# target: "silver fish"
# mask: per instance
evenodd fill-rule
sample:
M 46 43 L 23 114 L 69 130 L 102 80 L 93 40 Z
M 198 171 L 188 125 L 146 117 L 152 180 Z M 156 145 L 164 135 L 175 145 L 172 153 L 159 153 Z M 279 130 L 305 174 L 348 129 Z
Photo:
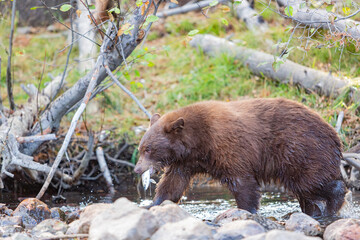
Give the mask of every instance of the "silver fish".
M 150 182 L 154 184 L 156 184 L 155 180 L 154 180 L 150 178 L 152 171 L 153 173 L 153 168 L 148 169 L 150 170 L 145 171 L 142 175 L 142 184 L 144 188 L 145 192 L 147 190 L 150 184 Z
M 150 169 L 146 171 L 142 174 L 142 184 L 143 186 L 145 191 L 146 191 L 150 184 Z

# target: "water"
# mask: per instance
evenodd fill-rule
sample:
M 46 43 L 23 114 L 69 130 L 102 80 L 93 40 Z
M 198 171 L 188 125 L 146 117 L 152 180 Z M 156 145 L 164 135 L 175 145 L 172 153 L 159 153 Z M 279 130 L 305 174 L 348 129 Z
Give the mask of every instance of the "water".
M 231 194 L 225 187 L 216 186 L 218 187 L 200 187 L 189 190 L 182 199 L 179 205 L 189 213 L 200 219 L 211 221 L 219 214 L 231 208 L 236 208 L 236 203 Z M 115 196 L 109 196 L 102 192 L 67 192 L 62 195 L 67 199 L 66 203 L 56 204 L 51 202 L 51 197 L 48 195 L 43 199 L 50 207 L 67 205 L 77 207 L 82 207 L 91 203 L 104 202 L 112 202 L 121 197 L 125 197 L 135 202 L 140 205 L 146 205 L 150 203 L 152 197 L 149 196 L 150 189 L 147 192 L 147 200 L 141 199 L 135 187 L 128 187 L 116 192 Z M 284 221 L 290 213 L 297 212 L 302 212 L 297 200 L 284 193 L 277 193 L 267 192 L 262 194 L 261 206 L 257 214 L 267 217 L 273 217 L 280 221 Z M 0 193 L 0 203 L 5 203 L 12 208 L 15 208 L 22 199 L 26 197 L 33 197 L 36 195 L 28 196 L 16 196 L 10 193 Z M 350 211 L 347 217 L 360 218 L 360 192 L 353 192 L 353 200 L 354 206 Z M 336 219 L 327 219 L 326 222 L 333 221 Z

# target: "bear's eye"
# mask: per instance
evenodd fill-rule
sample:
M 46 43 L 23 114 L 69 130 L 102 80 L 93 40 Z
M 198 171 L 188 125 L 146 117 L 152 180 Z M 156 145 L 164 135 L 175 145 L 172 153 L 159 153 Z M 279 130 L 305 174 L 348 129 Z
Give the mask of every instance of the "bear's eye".
M 150 153 L 151 151 L 151 147 L 148 145 L 145 149 L 145 151 L 146 153 Z

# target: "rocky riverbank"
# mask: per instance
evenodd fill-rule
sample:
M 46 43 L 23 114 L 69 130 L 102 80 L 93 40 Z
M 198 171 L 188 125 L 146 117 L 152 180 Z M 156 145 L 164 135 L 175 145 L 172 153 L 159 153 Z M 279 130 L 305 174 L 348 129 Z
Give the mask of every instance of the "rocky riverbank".
M 4 204 L 0 204 L 0 238 L 21 240 L 34 239 L 90 239 L 94 240 L 103 239 L 115 240 L 126 239 L 134 240 L 139 239 L 163 240 L 176 239 L 199 239 L 230 240 L 234 239 L 259 240 L 293 240 L 302 239 L 309 240 L 314 239 L 337 240 L 345 239 L 350 240 L 360 239 L 360 219 L 339 219 L 323 229 L 319 222 L 303 213 L 293 213 L 284 223 L 239 209 L 231 209 L 219 215 L 212 221 L 203 221 L 192 216 L 176 204 L 166 200 L 162 205 L 154 207 L 148 210 L 142 208 L 125 198 L 121 198 L 112 204 L 101 203 L 89 205 L 81 210 L 67 211 L 63 208 L 50 208 L 44 203 L 35 199 L 26 199 L 13 211 L 7 208 Z

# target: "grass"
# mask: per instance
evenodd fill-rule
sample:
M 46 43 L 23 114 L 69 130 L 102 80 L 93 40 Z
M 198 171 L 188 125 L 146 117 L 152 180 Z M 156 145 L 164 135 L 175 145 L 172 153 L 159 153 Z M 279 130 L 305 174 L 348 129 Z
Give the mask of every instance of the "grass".
M 207 56 L 197 49 L 191 48 L 188 44 L 188 32 L 194 29 L 198 29 L 200 33 L 207 33 L 222 37 L 233 35 L 231 38 L 243 46 L 260 50 L 274 54 L 279 54 L 273 46 L 277 43 L 288 41 L 290 33 L 283 30 L 290 24 L 268 10 L 263 11 L 262 15 L 269 24 L 269 32 L 258 34 L 247 30 L 244 23 L 240 22 L 229 13 L 224 13 L 219 10 L 207 12 L 208 19 L 200 13 L 190 13 L 167 18 L 165 23 L 156 22 L 143 49 L 137 48 L 128 61 L 129 68 L 123 67 L 116 73 L 122 83 L 128 88 L 132 90 L 150 112 L 158 112 L 162 114 L 174 109 L 198 101 L 212 99 L 228 101 L 251 97 L 282 97 L 302 102 L 319 112 L 330 124 L 335 125 L 338 111 L 344 110 L 346 114 L 344 125 L 341 136 L 346 146 L 352 145 L 356 140 L 352 130 L 357 125 L 357 106 L 348 102 L 346 94 L 335 100 L 329 99 L 313 94 L 309 94 L 304 90 L 297 87 L 276 83 L 266 79 L 253 76 L 250 71 L 236 60 L 224 55 L 215 58 Z M 42 80 L 42 85 L 50 79 L 46 73 L 62 74 L 66 58 L 67 50 L 59 52 L 66 44 L 66 36 L 58 33 L 50 34 L 43 31 L 47 38 L 40 34 L 21 36 L 16 33 L 14 48 L 13 67 L 16 103 L 20 104 L 26 102 L 27 98 L 18 85 L 28 83 L 39 84 L 45 55 L 46 55 L 45 74 Z M 106 128 L 116 127 L 118 135 L 128 135 L 131 141 L 138 142 L 142 134 L 136 136 L 132 128 L 139 126 L 147 127 L 148 123 L 145 114 L 140 111 L 130 98 L 114 85 L 96 98 L 88 110 L 86 116 L 87 125 L 96 131 Z M 360 75 L 359 57 L 348 53 L 353 50 L 351 44 L 345 48 L 339 65 L 340 52 L 338 48 L 316 47 L 322 44 L 321 34 L 314 36 L 310 50 L 305 53 L 301 48 L 303 43 L 297 39 L 291 39 L 291 46 L 295 47 L 288 58 L 303 65 L 349 78 L 354 78 Z M 77 48 L 71 53 L 70 70 L 67 80 L 69 87 L 83 75 L 76 70 Z M 0 42 L 3 49 L 7 47 L 10 22 L 6 19 L 2 19 L 0 30 L 3 34 L 0 37 Z M 4 86 L 5 80 L 5 68 L 7 56 L 5 51 L 0 51 L 3 69 L 1 74 L 2 98 L 6 99 Z M 72 113 L 62 121 L 62 126 L 66 126 L 71 119 Z M 229 24 L 227 26 L 223 23 L 222 18 L 226 19 Z M 262 10 L 264 6 L 257 4 L 257 9 Z M 293 36 L 299 36 L 299 30 Z

